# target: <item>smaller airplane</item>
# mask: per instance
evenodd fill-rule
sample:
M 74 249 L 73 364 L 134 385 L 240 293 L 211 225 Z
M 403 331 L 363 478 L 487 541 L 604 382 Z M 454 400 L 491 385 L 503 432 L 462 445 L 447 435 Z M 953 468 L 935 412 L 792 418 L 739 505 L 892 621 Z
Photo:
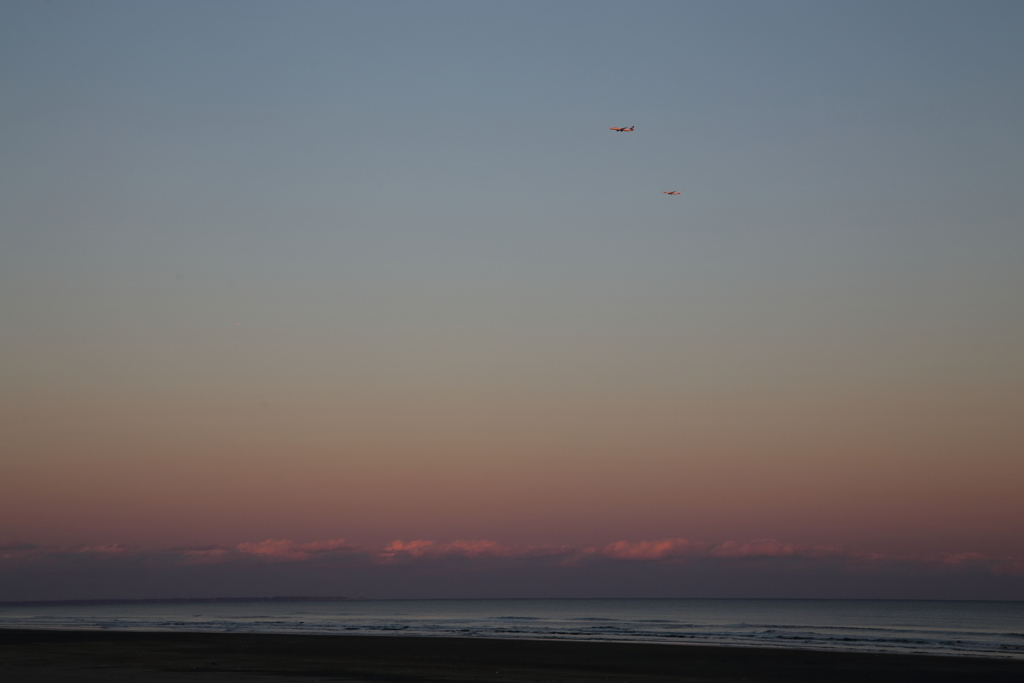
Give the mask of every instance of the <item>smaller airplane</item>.
M 631 126 L 627 128 L 624 127 L 622 128 L 611 127 L 610 130 L 613 130 L 619 132 L 633 132 L 635 127 L 636 126 Z
M 677 191 L 663 191 L 664 194 L 673 195 L 678 195 L 681 193 Z

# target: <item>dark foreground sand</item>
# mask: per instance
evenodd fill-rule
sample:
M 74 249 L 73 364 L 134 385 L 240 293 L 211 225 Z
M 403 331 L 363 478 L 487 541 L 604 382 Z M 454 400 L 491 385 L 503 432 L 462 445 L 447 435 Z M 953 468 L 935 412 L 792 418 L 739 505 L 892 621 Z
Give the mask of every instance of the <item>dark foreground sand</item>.
M 3 683 L 40 682 L 147 682 L 192 681 L 202 683 L 349 681 L 370 683 L 465 682 L 469 681 L 578 683 L 589 682 L 704 682 L 709 681 L 794 682 L 1024 682 L 1024 661 L 991 659 L 711 647 L 702 646 L 444 638 L 175 633 L 0 630 L 0 679 Z

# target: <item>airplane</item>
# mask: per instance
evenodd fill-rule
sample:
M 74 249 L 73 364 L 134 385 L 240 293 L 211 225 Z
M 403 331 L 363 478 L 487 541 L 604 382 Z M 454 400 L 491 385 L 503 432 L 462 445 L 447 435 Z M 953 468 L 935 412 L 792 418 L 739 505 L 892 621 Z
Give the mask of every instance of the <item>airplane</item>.
M 664 194 L 673 195 L 678 195 L 681 193 L 677 191 L 663 191 Z
M 619 132 L 633 132 L 635 126 L 631 126 L 627 128 L 624 127 L 622 128 L 611 127 L 610 130 L 613 130 Z

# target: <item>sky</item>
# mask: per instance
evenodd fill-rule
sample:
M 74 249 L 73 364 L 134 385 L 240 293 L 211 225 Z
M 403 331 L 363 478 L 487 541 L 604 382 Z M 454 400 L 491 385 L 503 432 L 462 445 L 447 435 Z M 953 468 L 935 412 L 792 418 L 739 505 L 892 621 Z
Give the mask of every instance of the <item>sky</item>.
M 310 594 L 416 597 L 902 597 L 1024 599 L 1024 182 L 1024 5 L 1014 1 L 520 2 L 2 1 L 0 20 L 0 600 Z

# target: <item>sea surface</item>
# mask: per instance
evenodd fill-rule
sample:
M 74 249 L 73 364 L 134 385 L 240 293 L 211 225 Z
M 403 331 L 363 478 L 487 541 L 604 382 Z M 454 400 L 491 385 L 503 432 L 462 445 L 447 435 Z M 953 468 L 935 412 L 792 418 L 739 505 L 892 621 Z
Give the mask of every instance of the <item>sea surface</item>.
M 1024 602 L 821 600 L 672 599 L 586 600 L 346 600 L 277 599 L 244 601 L 167 601 L 108 604 L 0 604 L 0 628 L 332 634 L 342 634 L 547 639 L 692 644 L 997 657 L 1024 659 Z

